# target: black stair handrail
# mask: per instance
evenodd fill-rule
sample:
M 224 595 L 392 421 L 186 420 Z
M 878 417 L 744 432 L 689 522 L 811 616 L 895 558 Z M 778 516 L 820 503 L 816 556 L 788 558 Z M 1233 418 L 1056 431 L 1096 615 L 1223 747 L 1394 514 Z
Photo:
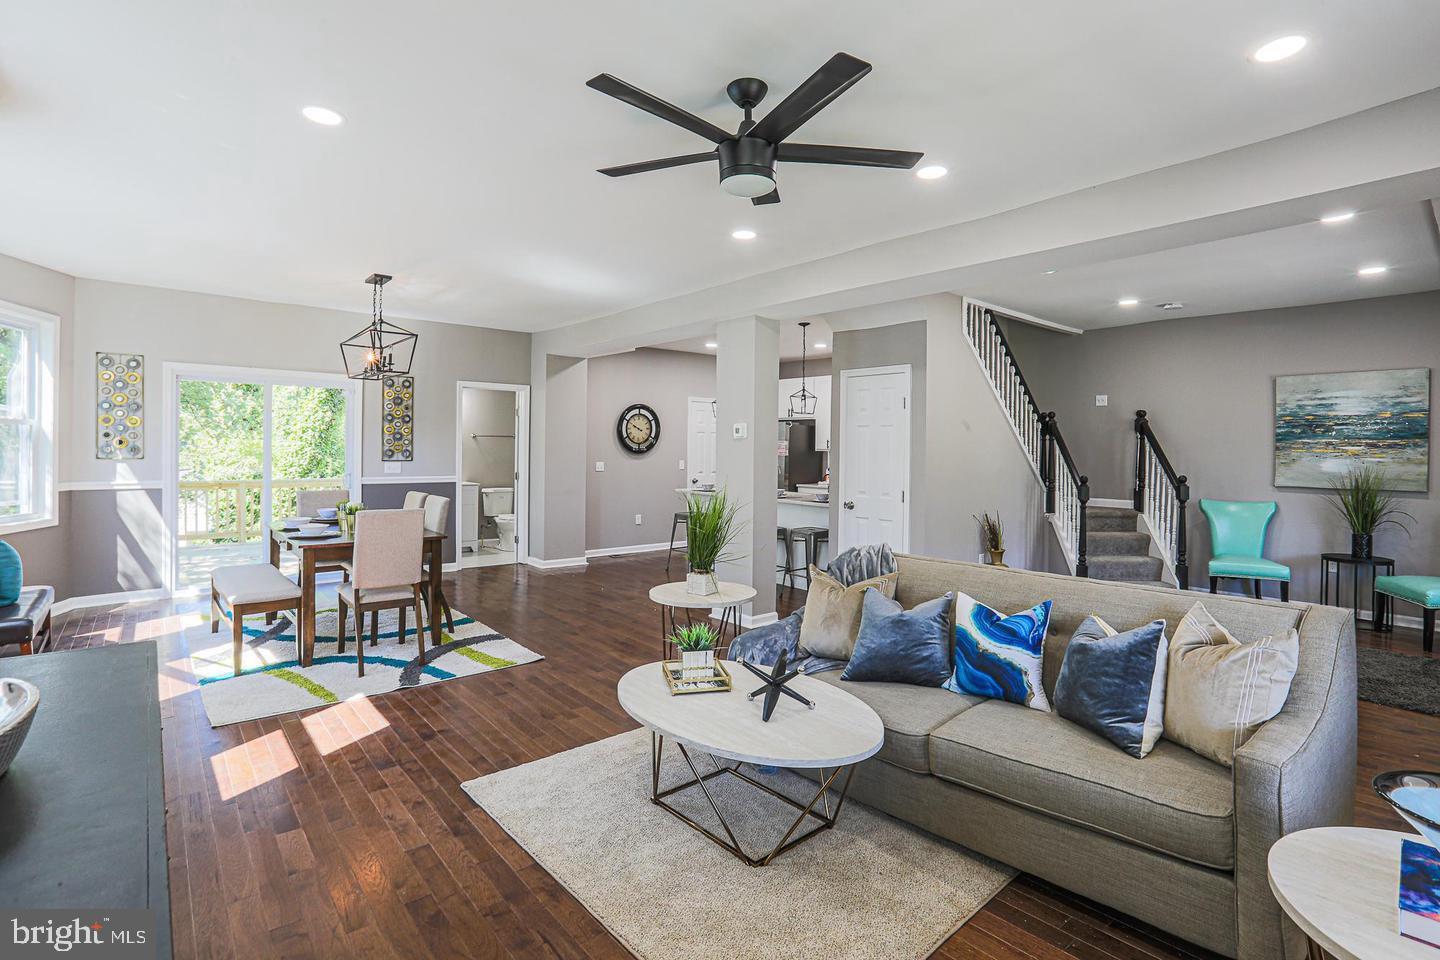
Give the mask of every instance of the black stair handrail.
M 1041 415 L 1042 431 L 1044 442 L 1042 460 L 1042 478 L 1045 488 L 1045 513 L 1052 514 L 1056 513 L 1058 468 L 1063 466 L 1076 486 L 1078 507 L 1076 577 L 1088 577 L 1087 514 L 1090 492 L 1088 476 L 1080 473 L 1058 426 L 1056 413 L 1051 411 Z
M 1136 464 L 1133 500 L 1134 509 L 1143 515 L 1146 495 L 1144 463 L 1147 449 L 1154 456 L 1173 495 L 1177 506 L 1175 538 L 1175 571 L 1178 587 L 1183 590 L 1189 588 L 1186 518 L 1188 501 L 1191 495 L 1187 476 L 1177 473 L 1152 429 L 1146 410 L 1137 410 L 1134 423 L 1136 438 Z

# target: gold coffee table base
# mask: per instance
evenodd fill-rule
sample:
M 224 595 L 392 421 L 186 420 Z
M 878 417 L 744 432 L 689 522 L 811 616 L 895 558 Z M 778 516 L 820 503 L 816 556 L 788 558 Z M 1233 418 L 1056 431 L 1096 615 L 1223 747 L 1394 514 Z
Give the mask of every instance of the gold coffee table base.
M 766 866 L 782 853 L 834 826 L 843 807 L 855 766 L 837 767 L 827 774 L 828 768 L 820 768 L 821 786 L 808 802 L 797 801 L 743 772 L 739 761 L 732 766 L 722 766 L 712 757 L 717 769 L 701 776 L 683 742 L 676 741 L 675 745 L 695 779 L 661 791 L 659 786 L 661 763 L 665 738 L 652 731 L 652 792 L 651 801 L 752 867 Z M 762 857 L 752 857 L 742 848 L 707 786 L 707 781 L 729 774 L 801 811 L 774 847 Z M 726 834 L 723 838 L 665 801 L 666 797 L 698 785 Z M 830 807 L 829 790 L 843 769 L 846 775 L 833 811 Z M 795 835 L 808 818 L 817 821 L 805 832 Z M 823 814 L 815 809 L 820 802 Z

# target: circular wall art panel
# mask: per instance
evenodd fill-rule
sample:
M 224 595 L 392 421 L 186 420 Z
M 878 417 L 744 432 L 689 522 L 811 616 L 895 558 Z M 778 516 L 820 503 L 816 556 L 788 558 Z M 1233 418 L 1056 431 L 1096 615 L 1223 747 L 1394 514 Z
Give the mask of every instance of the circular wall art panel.
M 382 379 L 382 446 L 382 459 L 389 461 L 412 461 L 414 454 L 412 434 L 414 421 L 413 397 L 415 380 L 412 376 L 387 376 Z
M 142 459 L 144 455 L 144 358 L 140 355 L 117 353 L 96 353 L 96 458 L 106 460 L 129 460 Z

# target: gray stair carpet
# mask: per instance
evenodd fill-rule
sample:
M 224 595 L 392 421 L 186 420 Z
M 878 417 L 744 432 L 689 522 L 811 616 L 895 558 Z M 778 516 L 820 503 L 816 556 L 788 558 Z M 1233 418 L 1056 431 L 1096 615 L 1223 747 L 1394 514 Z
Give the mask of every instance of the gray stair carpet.
M 1139 514 L 1134 509 L 1102 506 L 1087 508 L 1087 554 L 1090 578 L 1153 585 L 1169 585 L 1163 582 L 1163 562 L 1149 554 L 1150 536 L 1139 530 Z

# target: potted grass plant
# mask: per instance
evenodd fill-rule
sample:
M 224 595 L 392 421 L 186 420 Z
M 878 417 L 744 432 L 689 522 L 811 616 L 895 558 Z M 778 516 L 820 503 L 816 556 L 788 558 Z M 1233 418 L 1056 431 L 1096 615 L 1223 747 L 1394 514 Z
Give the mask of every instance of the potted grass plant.
M 1329 501 L 1350 527 L 1352 536 L 1351 553 L 1356 559 L 1371 559 L 1373 551 L 1373 536 L 1379 528 L 1388 524 L 1397 526 L 1409 533 L 1405 520 L 1414 521 L 1413 516 L 1399 508 L 1394 497 L 1385 490 L 1386 475 L 1382 469 L 1374 465 L 1365 464 L 1351 467 L 1343 478 L 1331 482 L 1333 492 Z
M 688 568 L 686 583 L 688 594 L 707 596 L 720 592 L 715 570 L 719 563 L 737 558 L 726 552 L 742 530 L 742 525 L 738 518 L 739 505 L 728 497 L 723 488 L 709 494 L 686 494 L 688 511 L 686 552 Z
M 991 565 L 1005 567 L 1003 561 L 1005 550 L 1003 525 L 998 514 L 992 516 L 988 512 L 973 518 L 979 523 L 983 547 L 988 553 Z
M 711 678 L 715 672 L 715 648 L 718 642 L 718 633 L 707 623 L 693 623 L 677 627 L 669 638 L 680 651 L 682 680 L 697 680 Z

